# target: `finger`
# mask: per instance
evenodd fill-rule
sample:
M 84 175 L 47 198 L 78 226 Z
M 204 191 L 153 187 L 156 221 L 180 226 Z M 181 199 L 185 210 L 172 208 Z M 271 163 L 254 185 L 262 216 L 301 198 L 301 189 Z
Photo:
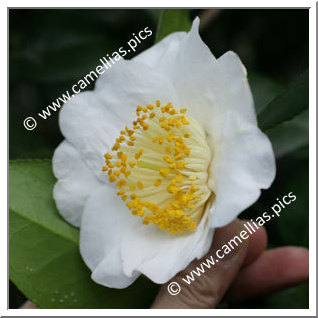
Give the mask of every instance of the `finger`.
M 262 254 L 265 249 L 267 245 L 267 235 L 266 231 L 264 227 L 260 227 L 254 234 L 249 237 L 247 254 L 244 261 L 243 266 L 244 267 L 250 264 L 255 260 Z M 241 222 L 245 223 L 247 221 L 245 220 L 241 220 Z
M 228 297 L 232 301 L 239 301 L 269 293 L 298 284 L 308 279 L 309 275 L 309 255 L 307 249 L 298 247 L 283 247 L 264 252 L 256 261 L 241 270 L 232 285 Z
M 29 300 L 28 300 L 18 309 L 38 309 L 38 308 L 34 303 Z
M 201 265 L 203 260 L 210 259 L 211 254 L 215 258 L 215 252 L 226 244 L 243 230 L 243 223 L 237 220 L 227 226 L 216 230 L 212 246 L 208 253 L 200 260 L 195 260 L 184 270 L 178 274 L 169 282 L 162 286 L 152 308 L 214 308 L 218 303 L 225 293 L 242 265 L 247 251 L 248 241 L 243 241 L 221 260 L 209 269 Z M 181 286 L 181 292 L 177 295 L 173 296 L 167 291 L 167 287 L 171 281 L 176 282 Z M 182 279 L 191 274 L 191 270 L 197 270 L 197 266 L 205 271 L 199 277 L 194 275 L 195 280 L 188 284 Z

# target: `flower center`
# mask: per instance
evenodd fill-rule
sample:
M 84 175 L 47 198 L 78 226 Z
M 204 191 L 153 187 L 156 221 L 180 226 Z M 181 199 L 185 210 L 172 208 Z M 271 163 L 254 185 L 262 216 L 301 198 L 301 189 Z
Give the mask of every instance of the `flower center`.
M 109 182 L 115 182 L 119 189 L 117 193 L 134 215 L 140 216 L 145 224 L 153 223 L 163 230 L 167 230 L 171 233 L 194 231 L 204 212 L 206 203 L 211 195 L 211 190 L 207 187 L 208 168 L 211 158 L 211 153 L 206 141 L 204 131 L 197 121 L 190 116 L 185 114 L 185 109 L 176 110 L 170 102 L 163 107 L 157 99 L 156 104 L 145 107 L 137 106 L 136 112 L 137 118 L 130 129 L 127 125 L 120 133 L 110 153 L 105 154 L 105 165 L 101 169 L 108 172 Z

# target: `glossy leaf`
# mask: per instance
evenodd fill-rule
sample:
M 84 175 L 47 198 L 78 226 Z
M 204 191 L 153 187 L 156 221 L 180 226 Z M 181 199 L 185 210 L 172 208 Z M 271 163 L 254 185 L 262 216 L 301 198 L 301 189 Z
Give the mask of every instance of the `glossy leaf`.
M 79 231 L 64 221 L 57 212 L 52 196 L 52 192 L 55 179 L 52 173 L 50 160 L 23 160 L 10 162 L 10 192 L 9 206 L 10 210 L 9 219 L 10 228 L 9 233 L 10 258 L 9 263 L 10 280 L 31 300 L 41 308 L 148 308 L 157 290 L 157 286 L 144 277 L 128 288 L 120 290 L 107 288 L 96 284 L 90 279 L 90 272 L 83 262 L 79 253 L 78 242 Z
M 171 33 L 179 31 L 189 31 L 191 27 L 191 21 L 189 15 L 189 10 L 185 9 L 164 9 L 166 10 L 162 10 L 159 21 L 158 26 L 156 37 L 156 42 L 158 42 Z
M 258 115 L 282 90 L 282 86 L 276 82 L 258 73 L 253 73 L 253 72 L 248 74 L 248 79 L 251 89 L 253 95 L 256 112 Z
M 288 89 L 278 96 L 265 107 L 261 112 L 258 117 L 258 122 L 261 129 L 264 130 L 271 128 L 278 124 L 291 119 L 302 111 L 309 106 L 309 94 L 308 71 L 306 71 L 296 80 L 290 85 Z
M 306 109 L 297 116 L 295 116 L 292 120 L 286 121 L 278 125 L 273 128 L 266 131 L 272 143 L 276 158 L 278 158 L 302 148 L 309 144 L 309 128 L 308 121 L 309 111 L 310 110 Z

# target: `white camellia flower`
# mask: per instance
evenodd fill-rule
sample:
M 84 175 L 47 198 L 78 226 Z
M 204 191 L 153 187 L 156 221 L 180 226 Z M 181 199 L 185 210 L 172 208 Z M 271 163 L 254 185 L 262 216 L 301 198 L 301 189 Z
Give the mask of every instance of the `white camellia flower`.
M 267 137 L 258 129 L 253 100 L 246 76 L 246 71 L 236 53 L 228 52 L 216 59 L 201 39 L 198 32 L 199 19 L 195 18 L 190 33 L 180 32 L 171 34 L 160 42 L 131 60 L 122 59 L 99 77 L 94 90 L 78 94 L 63 107 L 60 114 L 60 127 L 65 139 L 54 152 L 53 167 L 57 182 L 54 189 L 54 197 L 60 213 L 69 223 L 80 228 L 80 252 L 85 262 L 92 272 L 92 279 L 98 283 L 109 287 L 124 288 L 131 284 L 142 274 L 159 284 L 166 282 L 196 258 L 201 258 L 208 250 L 212 241 L 214 228 L 224 226 L 236 218 L 238 214 L 255 202 L 263 189 L 270 187 L 275 175 L 275 161 L 271 145 Z

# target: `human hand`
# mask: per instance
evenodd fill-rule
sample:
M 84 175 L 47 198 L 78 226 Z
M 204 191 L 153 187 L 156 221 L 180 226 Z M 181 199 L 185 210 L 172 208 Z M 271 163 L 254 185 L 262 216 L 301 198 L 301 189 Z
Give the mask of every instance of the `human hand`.
M 195 308 L 199 309 L 210 308 L 215 308 L 223 298 L 225 294 L 227 299 L 232 302 L 239 301 L 269 293 L 298 284 L 308 279 L 309 275 L 309 255 L 307 249 L 298 247 L 283 247 L 264 251 L 267 244 L 267 236 L 264 228 L 260 228 L 245 241 L 234 249 L 225 257 L 209 269 L 205 268 L 205 272 L 198 277 L 189 285 L 181 280 L 191 273 L 191 271 L 212 255 L 215 256 L 215 251 L 225 244 L 244 229 L 244 221 L 236 220 L 227 226 L 216 230 L 212 245 L 208 253 L 200 260 L 194 260 L 186 269 L 179 273 L 168 282 L 162 286 L 151 308 L 155 309 L 164 308 Z M 170 282 L 178 282 L 181 288 L 181 292 L 177 295 L 173 296 L 168 292 L 167 288 Z

